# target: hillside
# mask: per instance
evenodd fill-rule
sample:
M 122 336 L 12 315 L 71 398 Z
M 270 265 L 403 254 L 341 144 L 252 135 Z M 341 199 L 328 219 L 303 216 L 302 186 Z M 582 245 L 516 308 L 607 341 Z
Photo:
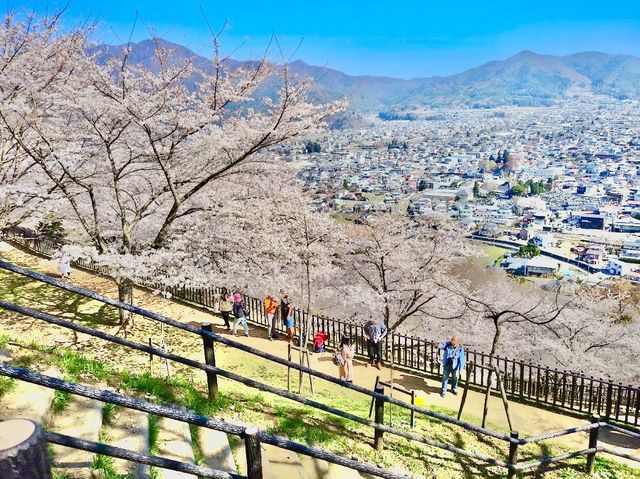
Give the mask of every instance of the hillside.
M 521 106 L 548 106 L 567 99 L 586 98 L 596 95 L 617 99 L 640 99 L 640 59 L 631 56 L 589 52 L 564 56 L 542 55 L 526 50 L 506 59 L 493 61 L 451 76 L 443 77 L 419 78 L 407 80 L 381 76 L 352 76 L 331 68 L 310 65 L 300 60 L 293 61 L 289 66 L 291 73 L 299 79 L 314 78 L 312 93 L 316 102 L 345 97 L 350 99 L 351 108 L 356 111 L 374 112 L 397 109 L 452 107 L 480 108 L 512 105 Z M 209 72 L 213 67 L 212 62 L 183 46 L 160 39 L 132 43 L 130 59 L 153 69 L 151 58 L 156 42 L 161 46 L 174 52 L 174 62 L 192 58 L 197 68 Z M 104 62 L 110 57 L 123 57 L 124 46 L 99 45 L 93 48 L 99 61 Z M 273 94 L 274 82 L 267 82 L 259 93 L 266 95 Z M 227 60 L 232 69 L 248 63 L 234 60 Z
M 173 363 L 172 380 L 167 383 L 158 378 L 166 368 L 157 358 L 151 365 L 147 355 L 129 350 L 124 355 L 121 347 L 43 323 L 5 312 L 0 323 L 0 349 L 10 347 L 18 365 L 40 370 L 56 367 L 69 379 L 90 383 L 105 381 L 116 390 L 162 402 L 182 404 L 192 410 L 229 421 L 257 424 L 271 432 L 369 462 L 431 478 L 499 477 L 498 471 L 468 458 L 464 459 L 431 447 L 417 445 L 385 434 L 385 451 L 376 453 L 371 447 L 371 429 L 335 417 L 281 398 L 225 380 L 221 385 L 223 395 L 220 401 L 211 404 L 204 397 L 204 374 Z M 5 299 L 63 316 L 104 331 L 114 332 L 118 312 L 112 307 L 5 272 L 0 272 L 0 283 Z M 229 347 L 215 347 L 218 367 L 282 388 L 286 386 L 286 368 L 251 356 Z M 139 317 L 127 338 L 140 342 L 163 342 L 174 352 L 202 361 L 202 344 L 198 337 L 186 335 L 172 328 L 162 329 L 158 324 Z M 503 457 L 507 453 L 504 443 L 483 439 L 436 420 L 419 417 L 416 429 L 424 436 L 460 446 L 472 451 Z M 524 405 L 512 403 L 512 413 L 521 431 L 531 434 L 582 424 L 581 420 Z M 136 293 L 136 304 L 191 324 L 213 320 L 218 329 L 221 320 L 204 311 L 165 300 L 139 289 Z M 368 397 L 316 379 L 314 397 L 324 403 L 366 417 L 369 405 Z M 396 379 L 400 384 L 423 391 L 429 408 L 454 416 L 459 398 L 440 398 L 435 383 L 413 375 L 397 372 Z M 588 437 L 583 433 L 566 437 L 566 441 L 552 441 L 522 449 L 522 459 L 583 447 Z M 113 296 L 113 284 L 107 279 L 74 270 L 73 283 Z M 637 472 L 603 458 L 598 461 L 598 477 L 638 478 Z M 4 248 L 2 256 L 45 272 L 52 264 L 19 251 Z M 269 343 L 257 327 L 247 341 L 255 347 L 283 356 L 287 351 L 284 342 Z M 583 478 L 583 459 L 574 459 L 566 470 L 550 468 L 543 475 L 550 478 Z M 356 383 L 370 388 L 377 374 L 386 375 L 389 371 L 385 368 L 380 372 L 357 364 Z M 505 426 L 497 398 L 492 398 L 490 428 L 504 432 Z M 328 372 L 336 372 L 327 354 L 311 356 L 311 367 Z M 464 419 L 478 424 L 479 403 L 477 407 L 468 407 Z M 69 402 L 69 397 L 61 396 L 54 407 L 62 416 Z M 408 418 L 395 408 L 393 424 L 406 424 Z M 297 375 L 293 374 L 293 387 L 297 387 Z M 471 392 L 468 401 L 481 394 Z M 526 477 L 540 477 L 536 471 Z M 236 461 L 243 456 L 236 452 Z M 619 438 L 613 444 L 620 445 Z

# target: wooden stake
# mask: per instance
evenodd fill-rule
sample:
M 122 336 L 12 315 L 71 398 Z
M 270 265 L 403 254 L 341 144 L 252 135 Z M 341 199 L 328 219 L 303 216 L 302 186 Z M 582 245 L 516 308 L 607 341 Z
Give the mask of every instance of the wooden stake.
M 26 419 L 12 419 L 0 423 L 0 478 L 5 479 L 51 479 L 51 473 L 46 444 L 42 429 L 38 424 Z

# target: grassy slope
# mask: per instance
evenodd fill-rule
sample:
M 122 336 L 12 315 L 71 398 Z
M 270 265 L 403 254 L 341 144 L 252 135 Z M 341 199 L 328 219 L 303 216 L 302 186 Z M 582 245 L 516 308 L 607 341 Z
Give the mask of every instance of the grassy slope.
M 231 421 L 241 421 L 260 425 L 273 433 L 279 434 L 341 454 L 351 456 L 386 467 L 400 467 L 426 477 L 446 478 L 501 477 L 499 471 L 435 448 L 417 445 L 390 435 L 385 435 L 385 451 L 377 452 L 372 449 L 372 429 L 365 427 L 226 380 L 221 382 L 222 394 L 216 402 L 206 400 L 203 373 L 174 366 L 174 376 L 169 382 L 139 373 L 148 367 L 146 355 L 128 351 L 124 356 L 120 348 L 81 336 L 77 338 L 67 331 L 3 312 L 0 321 L 0 332 L 10 336 L 13 342 L 21 344 L 18 364 L 43 370 L 52 364 L 59 365 L 66 378 L 90 383 L 101 380 L 130 394 L 137 394 L 158 402 L 183 404 L 195 411 Z M 98 328 L 113 331 L 117 316 L 112 309 L 73 295 L 30 282 L 24 278 L 0 272 L 0 297 L 69 317 Z M 474 435 L 434 420 L 419 417 L 416 431 L 430 438 L 499 458 L 505 458 L 507 451 L 503 444 L 478 438 Z M 219 366 L 276 386 L 286 387 L 286 371 L 283 367 L 251 357 L 231 348 L 219 347 L 216 352 Z M 361 395 L 321 381 L 315 381 L 315 399 L 366 418 L 369 410 L 369 400 Z M 640 478 L 640 472 L 606 460 L 598 460 L 597 478 Z M 201 345 L 197 338 L 188 338 L 176 333 L 166 333 L 166 339 L 174 352 L 191 353 L 191 357 L 199 357 Z M 574 478 L 588 477 L 582 473 L 584 458 L 568 462 L 567 468 L 548 471 L 543 477 Z M 521 460 L 540 454 L 557 454 L 561 450 L 550 443 L 522 449 Z M 132 339 L 142 342 L 156 326 L 138 318 Z M 394 425 L 408 423 L 408 417 L 396 410 L 393 416 Z M 538 471 L 522 477 L 542 477 Z M 0 348 L 8 341 L 6 336 L 0 342 Z

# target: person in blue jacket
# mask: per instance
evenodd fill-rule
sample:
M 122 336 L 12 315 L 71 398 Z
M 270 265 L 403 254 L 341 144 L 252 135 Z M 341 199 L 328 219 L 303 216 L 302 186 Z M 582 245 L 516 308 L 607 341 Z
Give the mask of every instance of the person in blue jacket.
M 453 336 L 450 340 L 444 343 L 438 348 L 441 355 L 441 360 L 443 367 L 443 374 L 442 381 L 441 396 L 445 397 L 450 375 L 451 377 L 451 390 L 452 394 L 457 395 L 457 387 L 459 374 L 465 367 L 465 352 L 457 336 Z

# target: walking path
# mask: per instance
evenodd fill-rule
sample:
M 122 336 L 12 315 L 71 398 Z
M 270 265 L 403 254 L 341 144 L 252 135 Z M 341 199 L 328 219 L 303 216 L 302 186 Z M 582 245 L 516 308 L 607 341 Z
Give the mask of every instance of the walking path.
M 515 429 L 520 432 L 521 438 L 585 424 L 585 420 L 511 401 L 510 406 L 511 418 Z M 174 319 L 191 323 L 213 322 L 217 332 L 223 332 L 222 320 L 216 315 L 162 298 L 142 290 L 136 290 L 134 296 L 135 304 L 168 316 Z M 449 394 L 444 398 L 440 398 L 438 381 L 402 371 L 395 371 L 394 381 L 406 388 L 415 390 L 426 399 L 426 407 L 435 406 L 452 410 L 458 410 L 462 394 L 455 396 Z M 283 341 L 268 342 L 265 330 L 253 326 L 250 338 L 239 336 L 238 340 L 258 349 L 287 358 L 287 343 Z M 117 297 L 115 286 L 111 280 L 73 269 L 72 278 L 73 283 L 113 297 Z M 45 272 L 52 272 L 53 264 L 2 244 L 0 248 L 0 255 L 14 262 Z M 366 367 L 364 363 L 356 361 L 354 371 L 355 384 L 372 389 L 378 375 L 387 382 L 391 379 L 391 370 L 385 367 L 380 371 L 371 367 Z M 640 456 L 640 440 L 618 433 L 601 434 L 601 440 L 623 452 Z M 508 426 L 501 399 L 491 396 L 489 404 L 489 423 L 508 431 Z M 310 367 L 323 372 L 337 375 L 337 368 L 332 364 L 331 353 L 310 354 Z M 482 414 L 484 395 L 478 392 L 469 391 L 464 414 L 478 419 Z M 562 437 L 554 442 L 573 449 L 586 448 L 588 441 L 587 433 L 579 433 Z M 625 461 L 630 465 L 638 467 L 638 462 Z

